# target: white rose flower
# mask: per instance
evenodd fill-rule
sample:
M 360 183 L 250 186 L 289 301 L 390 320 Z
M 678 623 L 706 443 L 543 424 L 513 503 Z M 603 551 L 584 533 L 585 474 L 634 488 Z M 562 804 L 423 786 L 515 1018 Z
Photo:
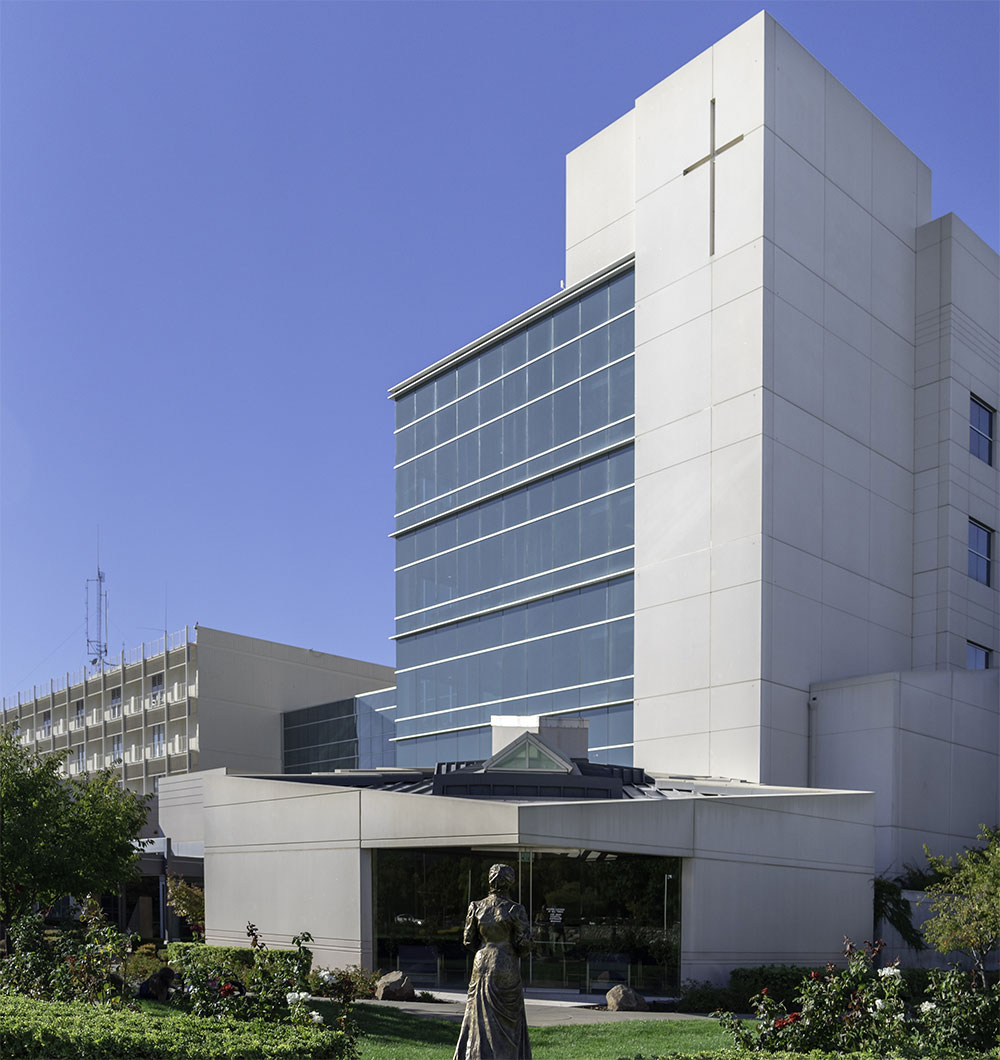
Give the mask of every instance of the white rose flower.
M 323 1016 L 317 1011 L 311 1010 L 309 1014 L 311 1022 L 314 1024 L 323 1024 L 324 1020 Z
M 884 1007 L 884 1001 L 881 999 L 876 999 L 874 1003 L 876 1010 L 882 1010 Z
M 894 966 L 890 966 L 888 967 L 880 968 L 878 972 L 879 978 L 901 978 L 901 973 L 898 967 Z
M 936 1004 L 930 1001 L 923 1001 L 919 1007 L 921 1013 L 927 1014 L 937 1009 Z

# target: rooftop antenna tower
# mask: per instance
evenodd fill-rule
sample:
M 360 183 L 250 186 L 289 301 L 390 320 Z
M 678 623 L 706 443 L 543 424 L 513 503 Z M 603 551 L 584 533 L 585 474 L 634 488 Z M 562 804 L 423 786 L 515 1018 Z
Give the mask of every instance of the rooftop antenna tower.
M 103 671 L 107 659 L 108 599 L 105 583 L 106 576 L 99 564 L 99 537 L 98 539 L 98 561 L 96 578 L 87 579 L 85 597 L 87 648 L 87 655 L 91 666 L 98 667 Z

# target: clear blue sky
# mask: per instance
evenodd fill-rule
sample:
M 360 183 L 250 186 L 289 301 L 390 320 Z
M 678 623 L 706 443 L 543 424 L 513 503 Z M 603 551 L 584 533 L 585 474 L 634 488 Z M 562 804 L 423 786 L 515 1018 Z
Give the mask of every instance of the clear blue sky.
M 563 278 L 564 154 L 633 106 L 634 98 L 759 10 L 757 3 L 68 3 L 0 2 L 0 399 L 2 406 L 0 565 L 0 693 L 9 695 L 84 662 L 84 587 L 99 559 L 109 575 L 111 652 L 197 621 L 205 625 L 391 664 L 393 599 L 391 385 L 558 290 Z M 935 214 L 954 210 L 996 248 L 998 225 L 998 5 L 994 2 L 816 2 L 771 4 L 771 13 L 932 168 Z

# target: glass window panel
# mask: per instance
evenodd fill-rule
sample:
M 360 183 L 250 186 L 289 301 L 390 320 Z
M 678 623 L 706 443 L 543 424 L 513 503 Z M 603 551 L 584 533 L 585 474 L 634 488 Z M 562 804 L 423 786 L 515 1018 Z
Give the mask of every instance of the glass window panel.
M 573 385 L 556 392 L 553 396 L 553 436 L 554 444 L 558 445 L 577 437 L 580 432 L 579 385 Z
M 552 366 L 553 362 L 551 357 L 543 357 L 529 363 L 527 367 L 527 393 L 528 399 L 536 398 L 549 392 L 552 388 Z
M 581 330 L 586 331 L 608 320 L 609 291 L 607 284 L 585 296 L 580 302 L 581 320 Z
M 610 303 L 610 315 L 615 316 L 634 307 L 635 302 L 634 287 L 634 271 L 630 271 L 612 280 L 609 293 Z
M 634 314 L 630 314 L 613 321 L 609 324 L 610 334 L 610 360 L 615 360 L 634 351 Z
M 476 507 L 461 513 L 455 517 L 456 529 L 456 539 L 459 544 L 471 541 L 479 536 L 479 511 Z
M 528 406 L 527 410 L 528 418 L 528 434 L 527 443 L 528 451 L 534 453 L 544 452 L 552 447 L 553 440 L 552 423 L 552 397 L 548 396 L 539 400 Z
M 609 485 L 611 489 L 634 483 L 634 448 L 630 446 L 609 455 Z
M 534 517 L 551 512 L 553 507 L 553 479 L 544 479 L 531 485 L 528 490 L 528 508 L 530 517 Z
M 524 695 L 526 691 L 527 657 L 526 645 L 520 644 L 504 648 L 502 652 L 502 686 L 504 698 L 520 695 Z
M 401 463 L 415 455 L 415 431 L 413 427 L 409 427 L 399 432 L 396 436 L 396 462 Z
M 608 374 L 606 370 L 581 380 L 581 432 L 586 434 L 608 423 Z
M 415 426 L 415 444 L 416 452 L 422 453 L 432 448 L 435 443 L 435 421 L 433 415 L 417 422 Z
M 613 494 L 610 499 L 610 530 L 609 547 L 613 549 L 625 547 L 634 543 L 634 499 L 632 489 L 619 493 Z
M 552 667 L 552 656 L 551 643 L 548 639 L 530 642 L 526 646 L 527 650 L 526 677 L 528 691 L 539 691 L 551 687 Z
M 481 354 L 479 358 L 480 366 L 480 386 L 499 377 L 502 367 L 502 355 L 500 346 L 494 346 Z
M 986 648 L 972 642 L 967 642 L 966 668 L 972 670 L 985 670 L 990 668 L 990 651 Z
M 556 312 L 553 317 L 553 339 L 554 345 L 559 345 L 576 337 L 580 332 L 580 307 L 579 302 L 576 301 Z
M 456 441 L 457 465 L 456 477 L 459 483 L 464 484 L 479 478 L 478 458 L 479 454 L 479 439 L 477 434 L 473 433 L 460 438 Z
M 540 600 L 527 605 L 526 612 L 526 635 L 530 637 L 543 636 L 552 632 L 553 610 L 549 600 Z
M 503 528 L 503 499 L 499 498 L 482 505 L 479 510 L 480 514 L 480 532 L 483 536 L 495 533 Z
M 502 643 L 507 644 L 524 639 L 526 635 L 526 609 L 522 607 L 514 607 L 502 612 Z
M 581 683 L 597 682 L 608 676 L 608 628 L 605 624 L 578 631 L 580 642 L 580 653 Z
M 435 527 L 435 550 L 439 552 L 452 547 L 457 543 L 456 524 L 456 519 L 445 519 L 438 522 Z
M 970 519 L 969 521 L 968 572 L 969 576 L 987 585 L 991 585 L 991 544 L 992 532 L 984 526 Z
M 528 517 L 527 490 L 521 489 L 506 496 L 503 501 L 503 523 L 505 527 L 515 526 L 525 521 Z
M 606 496 L 589 503 L 584 507 L 581 518 L 581 555 L 585 557 L 601 555 L 608 550 L 610 531 L 610 499 Z
M 561 563 L 576 562 L 580 557 L 580 511 L 578 507 L 569 510 L 559 512 L 551 519 L 553 541 Z
M 608 491 L 608 476 L 609 464 L 606 457 L 583 464 L 580 469 L 581 483 L 581 496 L 586 497 L 596 497 Z
M 491 474 L 499 470 L 502 463 L 502 425 L 498 420 L 482 428 L 479 432 L 480 475 L 484 476 Z
M 992 455 L 994 432 L 994 410 L 975 397 L 970 394 L 970 452 L 988 464 L 992 464 Z
M 580 499 L 580 471 L 577 467 L 557 475 L 552 479 L 553 506 L 556 510 L 577 503 Z
M 610 628 L 611 632 L 610 645 L 610 674 L 615 676 L 633 673 L 634 665 L 634 625 L 632 620 L 626 620 L 612 624 Z
M 521 579 L 525 575 L 524 562 L 523 536 L 524 530 L 506 532 L 501 537 L 503 552 L 503 566 L 502 581 L 511 582 Z
M 504 410 L 510 410 L 524 403 L 526 399 L 526 373 L 523 369 L 502 378 L 502 392 L 503 406 Z
M 609 743 L 608 732 L 608 717 L 606 707 L 594 710 L 581 712 L 580 717 L 588 721 L 588 740 L 589 746 L 598 747 L 603 746 Z
M 396 473 L 396 511 L 403 511 L 413 506 L 416 502 L 416 470 L 415 463 L 409 463 L 398 469 Z
M 455 399 L 456 395 L 457 374 L 454 369 L 435 379 L 435 403 L 439 407 Z
M 499 380 L 480 390 L 480 422 L 485 423 L 499 416 L 502 411 L 502 384 Z
M 477 392 L 462 399 L 458 404 L 458 416 L 457 429 L 460 434 L 473 429 L 479 425 L 479 393 Z
M 471 358 L 457 367 L 457 389 L 459 395 L 468 394 L 477 389 L 479 384 L 479 363 L 477 358 Z
M 552 598 L 553 618 L 553 629 L 558 630 L 571 628 L 579 624 L 579 591 L 561 594 Z
M 502 368 L 505 373 L 525 363 L 527 356 L 527 338 L 523 331 L 502 343 Z
M 607 617 L 607 609 L 608 589 L 606 583 L 600 583 L 595 585 L 586 587 L 580 591 L 579 612 L 579 623 L 583 624 L 601 621 Z
M 584 336 L 581 340 L 581 374 L 585 374 L 604 366 L 608 363 L 609 355 L 609 332 L 607 327 L 603 327 Z
M 634 414 L 634 359 L 630 358 L 614 366 L 611 377 L 610 408 L 610 417 L 612 421 L 625 418 Z
M 449 492 L 457 488 L 457 458 L 456 443 L 452 442 L 443 446 L 436 451 L 436 462 L 435 466 L 436 482 L 435 494 Z
M 453 404 L 441 410 L 434 416 L 435 430 L 435 440 L 438 445 L 454 438 L 456 434 L 457 406 Z
M 397 399 L 395 405 L 395 424 L 397 428 L 409 423 L 413 420 L 414 416 L 415 404 L 414 394 L 411 392 Z
M 550 316 L 531 327 L 527 331 L 527 351 L 529 361 L 549 351 L 552 347 L 552 320 Z
M 434 383 L 431 382 L 420 387 L 414 391 L 415 411 L 415 416 L 419 418 L 428 414 L 434 409 Z
M 630 577 L 616 579 L 608 584 L 608 611 L 609 617 L 614 617 L 631 614 L 634 609 L 634 579 Z
M 553 385 L 559 387 L 579 377 L 580 371 L 580 341 L 573 341 L 555 351 L 552 356 L 553 366 Z

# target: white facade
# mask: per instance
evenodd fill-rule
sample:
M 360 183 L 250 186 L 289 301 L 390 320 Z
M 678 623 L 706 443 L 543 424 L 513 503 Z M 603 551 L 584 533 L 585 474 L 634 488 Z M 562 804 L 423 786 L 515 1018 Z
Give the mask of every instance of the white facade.
M 724 981 L 730 968 L 765 962 L 823 964 L 840 951 L 844 932 L 863 938 L 871 927 L 871 844 L 872 796 L 868 793 L 807 791 L 746 784 L 658 779 L 672 797 L 643 801 L 521 802 L 442 797 L 308 783 L 291 776 L 281 780 L 227 775 L 226 770 L 212 770 L 165 784 L 161 812 L 169 829 L 204 826 L 207 942 L 223 945 L 245 945 L 247 920 L 262 926 L 268 945 L 286 946 L 293 935 L 307 928 L 314 936 L 314 959 L 317 966 L 373 965 L 371 849 L 483 848 L 516 862 L 519 850 L 573 848 L 683 858 L 681 977 Z
M 64 766 L 70 775 L 115 766 L 127 786 L 141 793 L 153 793 L 161 777 L 227 765 L 238 770 L 280 772 L 282 768 L 282 711 L 348 697 L 392 684 L 394 671 L 388 667 L 202 627 L 185 630 L 145 644 L 94 673 L 68 674 L 3 703 L 3 722 L 17 725 L 23 743 L 42 753 L 70 749 Z
M 953 216 L 931 221 L 930 170 L 769 16 L 761 13 L 636 100 L 634 109 L 573 152 L 567 158 L 567 284 L 634 254 L 636 284 L 635 761 L 650 770 L 739 777 L 768 783 L 852 786 L 852 763 L 814 732 L 823 777 L 809 775 L 809 690 L 818 684 L 873 674 L 964 668 L 967 641 L 996 653 L 1000 641 L 996 576 L 983 585 L 967 575 L 969 519 L 995 532 L 998 524 L 998 468 L 969 453 L 969 394 L 995 410 L 1000 402 L 998 256 Z M 971 675 L 966 687 L 983 719 L 975 737 L 989 783 L 951 819 L 944 842 L 972 840 L 981 821 L 997 822 L 998 702 L 996 672 Z M 895 870 L 912 844 L 898 836 L 880 845 L 879 871 Z M 866 787 L 895 786 L 897 778 L 867 774 Z

